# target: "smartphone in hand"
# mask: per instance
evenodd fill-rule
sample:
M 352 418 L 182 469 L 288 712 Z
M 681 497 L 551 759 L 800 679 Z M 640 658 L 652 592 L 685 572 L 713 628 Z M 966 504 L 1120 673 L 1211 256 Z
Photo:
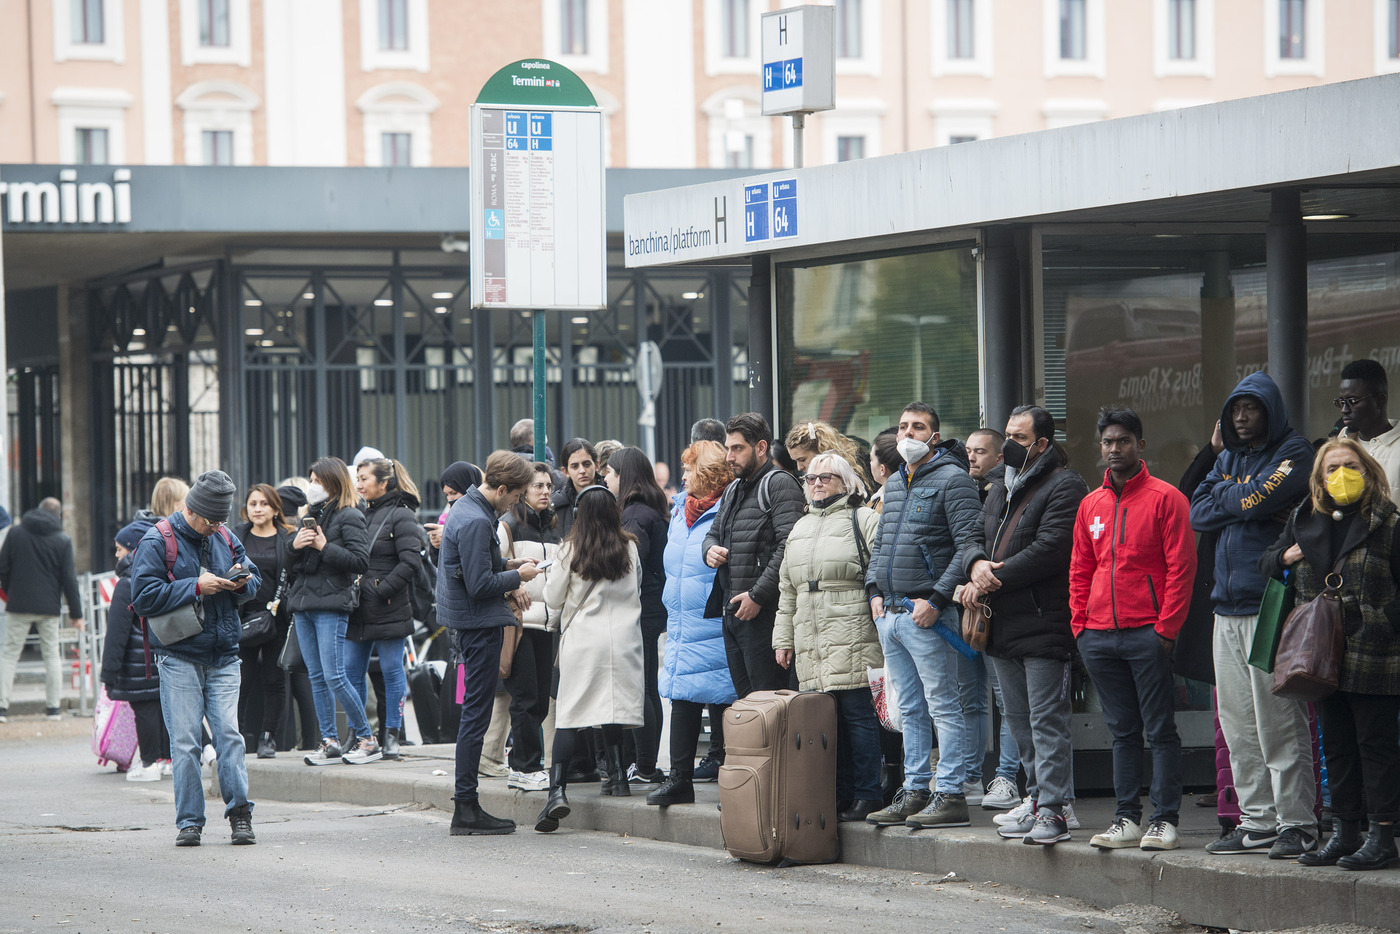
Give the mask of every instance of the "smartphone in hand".
M 232 570 L 228 575 L 226 579 L 232 582 L 237 583 L 243 581 L 251 576 L 251 571 L 246 568 L 240 567 Z
M 316 518 L 308 515 L 300 518 L 301 528 L 314 531 L 317 526 Z

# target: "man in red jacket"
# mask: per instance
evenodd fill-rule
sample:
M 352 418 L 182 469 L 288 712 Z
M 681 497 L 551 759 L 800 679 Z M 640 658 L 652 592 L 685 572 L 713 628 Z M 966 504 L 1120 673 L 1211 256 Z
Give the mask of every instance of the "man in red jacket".
M 1140 455 L 1145 447 L 1141 419 L 1130 409 L 1107 409 L 1098 420 L 1102 456 L 1108 467 L 1104 483 L 1081 502 L 1076 516 L 1070 572 L 1071 627 L 1085 665 L 1100 697 L 1106 723 L 1114 737 L 1113 764 L 1117 811 L 1112 825 L 1089 842 L 1098 849 L 1138 846 L 1144 850 L 1166 850 L 1178 847 L 1177 824 L 1182 791 L 1180 741 L 1174 718 L 1175 696 L 1170 655 L 1189 606 L 1197 563 L 1187 498 L 1173 486 L 1150 475 Z M 1144 728 L 1152 747 L 1153 767 L 1150 798 L 1155 810 L 1144 832 L 1140 794 Z

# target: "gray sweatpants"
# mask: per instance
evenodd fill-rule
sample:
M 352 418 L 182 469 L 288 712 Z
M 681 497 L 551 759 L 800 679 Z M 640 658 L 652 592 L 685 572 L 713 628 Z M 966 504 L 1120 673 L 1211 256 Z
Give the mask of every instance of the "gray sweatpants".
M 1272 675 L 1247 664 L 1258 616 L 1228 616 L 1216 614 L 1213 640 L 1219 721 L 1226 741 L 1244 829 L 1262 832 L 1298 828 L 1315 837 L 1318 831 L 1314 808 L 1317 793 L 1307 704 L 1272 695 Z
M 1001 687 L 1004 712 L 1028 777 L 1028 793 L 1040 808 L 1049 808 L 1058 814 L 1073 797 L 1071 726 L 1071 701 L 1069 687 L 1069 662 L 1042 658 L 1026 657 L 1014 659 L 990 658 Z

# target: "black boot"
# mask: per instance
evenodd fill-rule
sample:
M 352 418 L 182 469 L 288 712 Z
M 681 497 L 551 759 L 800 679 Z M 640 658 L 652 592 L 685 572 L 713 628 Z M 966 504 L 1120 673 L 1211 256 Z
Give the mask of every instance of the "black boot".
M 231 841 L 233 845 L 248 845 L 255 844 L 256 840 L 251 823 L 251 806 L 246 804 L 240 807 L 230 810 L 227 816 L 231 826 Z
M 273 737 L 271 733 L 265 732 L 260 735 L 257 746 L 257 758 L 263 759 L 270 758 L 274 758 L 276 754 L 276 745 Z
M 1335 866 L 1340 858 L 1354 854 L 1361 848 L 1361 820 L 1333 819 L 1334 832 L 1325 845 L 1319 850 L 1303 853 L 1298 858 L 1298 864 L 1305 866 Z
M 554 763 L 549 770 L 550 784 L 547 802 L 537 818 L 535 830 L 542 833 L 552 832 L 558 828 L 560 821 L 572 812 L 566 795 L 567 767 L 566 763 Z
M 881 800 L 868 800 L 857 799 L 852 802 L 850 806 L 839 812 L 838 817 L 839 822 L 852 822 L 865 821 L 868 815 L 880 810 L 884 806 Z
M 691 767 L 674 766 L 665 781 L 653 792 L 646 797 L 646 804 L 650 806 L 667 807 L 674 804 L 694 803 L 695 797 Z
M 631 796 L 630 787 L 620 745 L 608 745 L 604 750 L 605 780 L 600 793 L 604 795 L 619 796 Z
M 1370 821 L 1369 834 L 1363 846 L 1353 854 L 1342 856 L 1337 860 L 1337 865 L 1341 868 L 1354 871 L 1383 869 L 1400 865 L 1400 856 L 1394 838 L 1393 825 Z
M 516 828 L 515 821 L 494 817 L 483 810 L 477 800 L 467 802 L 455 801 L 454 815 L 450 827 L 450 835 L 497 835 L 513 833 Z

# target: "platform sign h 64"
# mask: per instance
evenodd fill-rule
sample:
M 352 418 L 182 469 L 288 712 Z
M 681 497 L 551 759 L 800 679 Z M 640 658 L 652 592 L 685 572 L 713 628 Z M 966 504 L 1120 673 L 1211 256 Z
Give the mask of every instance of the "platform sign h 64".
M 794 114 L 828 110 L 834 108 L 834 9 L 830 6 L 808 5 L 788 8 L 763 14 L 761 18 L 761 110 L 764 115 Z

